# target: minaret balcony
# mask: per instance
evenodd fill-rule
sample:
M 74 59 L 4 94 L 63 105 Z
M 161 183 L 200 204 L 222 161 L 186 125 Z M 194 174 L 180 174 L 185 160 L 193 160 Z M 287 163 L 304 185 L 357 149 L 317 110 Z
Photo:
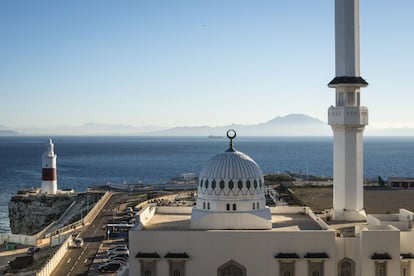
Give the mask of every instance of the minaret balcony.
M 368 125 L 368 111 L 367 107 L 343 106 L 336 106 L 338 107 L 331 106 L 328 111 L 328 124 L 332 126 L 334 125 L 355 126 L 363 126 Z

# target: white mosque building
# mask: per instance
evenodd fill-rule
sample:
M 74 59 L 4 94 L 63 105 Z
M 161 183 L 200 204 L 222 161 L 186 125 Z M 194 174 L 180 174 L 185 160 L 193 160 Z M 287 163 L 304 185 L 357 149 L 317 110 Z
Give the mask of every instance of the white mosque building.
M 282 206 L 270 207 L 265 206 L 265 193 L 263 176 L 260 168 L 249 156 L 237 150 L 233 143 L 236 133 L 229 130 L 230 147 L 226 151 L 213 157 L 200 172 L 196 205 L 192 207 L 160 207 L 148 205 L 139 212 L 137 225 L 129 232 L 129 246 L 131 254 L 129 260 L 129 275 L 156 276 L 322 276 L 414 276 L 414 232 L 413 227 L 414 213 L 401 208 L 398 214 L 375 215 L 365 213 L 363 202 L 363 130 L 368 121 L 368 109 L 360 105 L 360 88 L 368 84 L 360 77 L 359 66 L 359 0 L 335 0 L 336 49 L 336 76 L 328 85 L 336 89 L 336 104 L 328 109 L 328 120 L 334 132 L 334 193 L 332 219 L 328 221 L 316 216 L 309 207 Z

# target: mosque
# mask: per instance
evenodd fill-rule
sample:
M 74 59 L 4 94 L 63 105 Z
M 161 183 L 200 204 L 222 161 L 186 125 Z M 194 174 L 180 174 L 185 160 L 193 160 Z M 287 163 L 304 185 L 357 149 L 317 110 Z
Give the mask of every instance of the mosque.
M 160 207 L 148 205 L 139 212 L 136 226 L 129 232 L 129 246 L 131 254 L 129 261 L 129 275 L 156 276 L 170 275 L 175 276 L 272 276 L 335 276 L 407 276 L 414 275 L 412 262 L 414 250 L 413 212 L 403 209 L 396 214 L 366 214 L 363 203 L 363 131 L 368 122 L 368 109 L 360 105 L 360 88 L 367 86 L 367 82 L 359 75 L 359 0 L 335 0 L 336 77 L 329 83 L 329 87 L 335 88 L 336 104 L 328 109 L 328 122 L 333 128 L 334 152 L 333 164 L 334 190 L 333 206 L 329 221 L 318 216 L 308 207 L 283 206 L 269 207 L 265 205 L 265 191 L 263 175 L 259 166 L 247 154 L 237 151 L 236 134 L 232 129 L 226 133 L 231 142 L 227 150 L 214 156 L 200 172 L 196 203 L 195 207 Z

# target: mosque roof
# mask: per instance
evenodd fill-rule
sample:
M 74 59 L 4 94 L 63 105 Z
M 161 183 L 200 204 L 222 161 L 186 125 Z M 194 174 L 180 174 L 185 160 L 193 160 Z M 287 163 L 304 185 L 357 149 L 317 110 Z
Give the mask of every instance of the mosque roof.
M 216 155 L 211 159 L 207 163 L 200 173 L 199 178 L 202 179 L 262 179 L 262 172 L 256 162 L 244 153 L 235 150 L 233 151 L 228 151 Z
M 201 179 L 214 179 L 219 180 L 240 179 L 256 179 L 258 180 L 263 178 L 262 172 L 260 168 L 254 160 L 247 155 L 241 152 L 236 150 L 233 145 L 233 140 L 236 136 L 236 132 L 231 129 L 227 131 L 227 136 L 230 140 L 230 144 L 229 148 L 226 152 L 217 154 L 209 160 L 205 166 L 201 171 L 199 177 Z

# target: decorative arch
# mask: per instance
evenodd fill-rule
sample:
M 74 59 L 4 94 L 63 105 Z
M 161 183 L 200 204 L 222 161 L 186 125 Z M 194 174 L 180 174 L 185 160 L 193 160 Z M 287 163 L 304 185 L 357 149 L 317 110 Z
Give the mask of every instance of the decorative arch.
M 352 259 L 345 257 L 347 258 L 344 258 L 338 262 L 338 276 L 355 276 L 355 263 Z
M 233 260 L 231 260 L 227 262 L 219 267 L 218 266 L 217 272 L 217 276 L 246 276 L 246 268 L 240 264 Z

